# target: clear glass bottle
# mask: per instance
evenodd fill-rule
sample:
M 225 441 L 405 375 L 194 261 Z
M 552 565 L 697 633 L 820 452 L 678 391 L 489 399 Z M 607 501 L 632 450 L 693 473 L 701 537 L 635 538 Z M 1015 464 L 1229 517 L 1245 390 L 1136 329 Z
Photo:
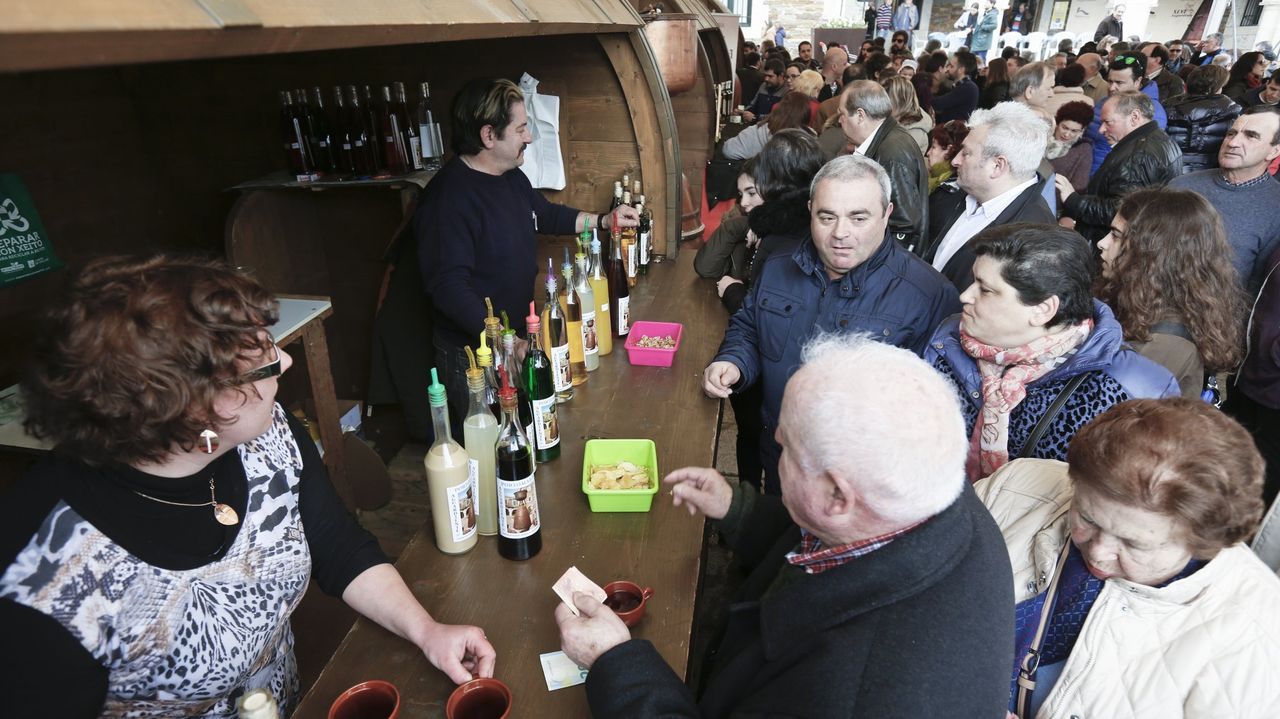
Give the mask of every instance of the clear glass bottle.
M 529 559 L 540 551 L 542 544 L 540 516 L 537 497 L 533 451 L 519 423 L 516 391 L 503 369 L 501 373 L 504 383 L 500 398 L 503 416 L 496 447 L 497 484 L 500 513 L 499 553 L 505 558 L 515 560 Z
M 419 132 L 417 123 L 411 119 L 407 104 L 407 96 L 404 84 L 397 81 L 392 84 L 393 107 L 398 119 L 402 136 L 402 141 L 406 151 L 409 166 L 415 171 L 423 169 Z
M 557 283 L 552 260 L 548 257 L 545 283 L 547 294 L 541 321 L 543 336 L 543 343 L 551 363 L 554 388 L 558 404 L 572 400 L 574 393 L 572 379 L 568 327 L 559 302 Z
M 495 453 L 492 449 L 496 444 L 499 425 L 488 404 L 488 386 L 484 371 L 479 368 L 467 347 L 468 353 L 472 360 L 472 368 L 467 371 L 469 394 L 469 409 L 463 424 L 464 445 L 469 457 L 469 470 L 477 487 L 478 531 L 480 535 L 491 536 L 498 533 L 497 513 Z
M 524 385 L 520 380 L 522 373 L 521 368 L 517 361 L 515 348 L 516 332 L 512 329 L 506 329 L 502 331 L 501 343 L 503 348 L 501 366 L 505 368 L 508 377 L 512 378 L 513 384 L 517 391 L 519 417 L 527 438 L 537 451 L 536 437 L 533 432 L 533 415 L 528 393 Z
M 585 368 L 589 371 L 594 371 L 600 367 L 599 350 L 599 330 L 594 292 L 588 279 L 588 260 L 586 254 L 578 253 L 575 258 L 574 287 L 581 303 L 581 326 Z
M 610 298 L 606 270 L 602 265 L 601 243 L 598 238 L 593 238 L 590 243 L 591 256 L 589 281 L 595 300 L 597 309 L 596 320 L 598 331 L 599 355 L 604 356 L 610 354 L 612 350 L 613 323 L 610 308 Z
M 487 343 L 487 337 L 486 333 L 480 333 L 479 346 L 475 353 L 478 366 L 484 374 L 487 388 L 485 400 L 495 417 L 500 417 L 500 406 L 498 400 L 498 393 L 500 386 L 497 379 L 498 375 L 495 367 L 493 353 Z
M 432 382 L 428 389 L 435 439 L 424 460 L 428 484 L 435 539 L 439 549 L 446 554 L 459 554 L 467 552 L 475 546 L 477 539 L 476 503 L 478 488 L 472 480 L 468 453 L 451 437 L 445 387 L 439 383 L 436 368 L 431 369 Z
M 573 266 L 569 258 L 569 253 L 566 247 L 564 262 L 561 268 L 561 272 L 564 288 L 561 299 L 569 336 L 570 362 L 572 382 L 576 386 L 587 382 L 587 372 L 584 355 L 582 321 L 582 305 L 574 284 L 573 273 Z
M 431 101 L 429 83 L 423 81 L 419 86 L 419 102 L 416 109 L 416 118 L 419 129 L 418 133 L 422 148 L 422 158 L 425 170 L 437 170 L 441 167 L 444 150 L 440 126 L 434 119 Z

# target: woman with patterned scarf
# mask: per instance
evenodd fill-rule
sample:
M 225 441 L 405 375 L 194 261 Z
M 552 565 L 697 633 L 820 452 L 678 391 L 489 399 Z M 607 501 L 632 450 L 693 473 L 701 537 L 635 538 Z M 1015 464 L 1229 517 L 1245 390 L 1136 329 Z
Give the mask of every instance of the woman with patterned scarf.
M 1090 297 L 1095 265 L 1092 249 L 1077 233 L 1056 226 L 1018 223 L 985 230 L 974 239 L 974 283 L 960 296 L 965 310 L 943 322 L 932 338 L 925 358 L 954 383 L 960 393 L 971 443 L 967 472 L 977 482 L 1018 456 L 1065 460 L 1068 443 L 1081 426 L 1116 403 L 1130 399 L 1178 396 L 1178 384 L 1169 372 L 1123 345 L 1123 332 L 1108 306 Z

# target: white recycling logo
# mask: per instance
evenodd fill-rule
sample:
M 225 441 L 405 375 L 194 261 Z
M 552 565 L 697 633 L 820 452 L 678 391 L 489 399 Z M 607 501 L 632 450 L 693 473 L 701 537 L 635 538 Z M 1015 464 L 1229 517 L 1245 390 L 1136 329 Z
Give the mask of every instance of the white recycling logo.
M 15 202 L 11 199 L 5 199 L 0 205 L 0 236 L 4 236 L 10 229 L 17 233 L 24 233 L 30 228 L 30 224 L 28 220 L 22 216 Z

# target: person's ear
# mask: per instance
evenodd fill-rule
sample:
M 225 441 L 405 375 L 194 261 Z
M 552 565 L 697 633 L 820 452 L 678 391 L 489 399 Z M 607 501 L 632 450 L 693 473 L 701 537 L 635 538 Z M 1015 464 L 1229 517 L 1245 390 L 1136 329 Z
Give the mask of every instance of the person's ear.
M 480 131 L 480 137 L 482 145 L 487 149 L 492 149 L 497 143 L 497 136 L 493 125 L 483 125 Z
M 1037 327 L 1047 327 L 1057 315 L 1060 304 L 1060 298 L 1056 295 L 1052 295 L 1034 306 L 1033 311 L 1029 319 L 1029 325 Z
M 823 483 L 821 496 L 823 500 L 822 512 L 825 516 L 832 517 L 847 515 L 853 511 L 857 504 L 852 478 L 838 470 L 826 469 L 817 480 Z

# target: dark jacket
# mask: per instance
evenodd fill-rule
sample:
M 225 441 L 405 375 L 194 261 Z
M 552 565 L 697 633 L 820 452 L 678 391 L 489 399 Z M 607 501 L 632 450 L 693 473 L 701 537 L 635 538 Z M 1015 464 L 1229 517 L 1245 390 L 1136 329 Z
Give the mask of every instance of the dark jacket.
M 968 486 L 951 506 L 889 544 L 821 574 L 811 575 L 785 562 L 785 553 L 795 548 L 801 534 L 778 499 L 759 497 L 748 515 L 739 509 L 741 532 L 724 531 L 732 513 L 720 525 L 737 558 L 753 569 L 737 602 L 728 607 L 728 624 L 703 695 L 698 702 L 648 641 L 634 639 L 605 652 L 592 667 L 585 688 L 594 718 L 673 717 L 737 718 L 758 717 L 965 717 L 969 719 L 1004 719 L 1013 646 L 1011 572 L 1006 548 L 993 519 Z
M 1164 184 L 1181 174 L 1182 157 L 1179 148 L 1153 121 L 1145 124 L 1131 132 L 1114 147 L 1090 180 L 1086 193 L 1074 193 L 1065 202 L 1065 214 L 1077 221 L 1076 230 L 1092 242 L 1100 240 L 1109 230 L 1110 224 L 1124 195 L 1133 190 Z
M 891 199 L 893 207 L 889 222 L 889 228 L 892 235 L 903 247 L 917 251 L 926 236 L 928 220 L 928 169 L 916 140 L 891 118 L 886 118 L 869 145 L 865 156 L 877 161 L 888 173 L 891 185 Z
M 750 256 L 743 284 L 735 284 L 727 287 L 721 299 L 722 303 L 731 315 L 741 307 L 748 291 L 758 279 L 767 259 L 776 252 L 785 254 L 792 252 L 808 232 L 810 219 L 808 205 L 808 187 L 756 207 L 748 216 L 748 226 L 761 241 Z
M 967 122 L 969 117 L 978 106 L 980 90 L 972 79 L 965 77 L 954 85 L 950 91 L 941 95 L 935 95 L 932 103 L 935 114 L 935 126 L 939 126 L 951 120 L 958 119 Z
M 1241 367 L 1235 387 L 1256 402 L 1273 410 L 1280 410 L 1280 247 L 1267 259 L 1265 278 L 1253 308 L 1253 314 L 1249 322 L 1248 353 Z
M 1244 101 L 1240 104 L 1246 108 L 1268 103 L 1264 103 L 1261 97 L 1262 92 L 1266 90 L 1266 83 L 1256 88 L 1250 90 L 1245 94 Z M 1269 103 L 1274 106 L 1278 103 Z
M 1122 21 L 1116 19 L 1113 14 L 1109 14 L 1100 22 L 1095 31 L 1093 41 L 1098 42 L 1105 36 L 1109 35 L 1120 40 L 1125 40 L 1123 33 L 1123 26 Z
M 866 332 L 882 342 L 922 353 L 934 327 L 960 308 L 957 291 L 939 273 L 886 236 L 886 241 L 865 261 L 838 280 L 829 280 L 808 233 L 794 253 L 770 255 L 740 310 L 733 315 L 714 361 L 730 361 L 740 370 L 741 378 L 734 391 L 762 383 L 763 394 L 761 452 L 767 479 L 776 492 L 776 466 L 780 451 L 773 438 L 785 382 L 800 365 L 801 348 L 807 340 L 821 332 Z
M 1166 109 L 1168 116 L 1167 134 L 1180 148 L 1183 158 L 1182 175 L 1198 170 L 1218 167 L 1218 152 L 1228 130 L 1243 109 L 1224 94 L 1209 95 L 1183 95 L 1172 98 Z
M 1248 82 L 1244 79 L 1229 82 L 1222 88 L 1222 94 L 1227 97 L 1238 103 L 1242 103 L 1250 90 L 1255 88 L 1250 86 Z
M 1029 455 L 1036 458 L 1065 460 L 1068 444 L 1078 430 L 1095 417 L 1116 404 L 1130 399 L 1176 397 L 1182 394 L 1177 381 L 1167 369 L 1141 356 L 1123 343 L 1122 329 L 1107 304 L 1094 300 L 1094 329 L 1084 343 L 1065 363 L 1028 385 L 1026 398 L 1013 409 L 1009 420 L 1008 452 L 1011 459 L 1019 456 L 1033 428 L 1071 378 L 1083 373 L 1093 373 L 1073 393 Z M 964 351 L 959 338 L 960 315 L 948 319 L 937 329 L 924 357 L 956 386 L 966 421 L 967 436 L 971 436 L 982 406 L 982 378 L 976 362 Z
M 987 227 L 995 227 L 1018 222 L 1048 224 L 1056 224 L 1057 219 L 1043 198 L 1044 178 L 1037 176 L 1037 181 L 1018 195 Z M 941 272 L 961 293 L 973 283 L 972 269 L 975 257 L 970 247 L 971 239 L 948 259 Z M 960 204 L 947 216 L 935 217 L 930 229 L 930 250 L 924 257 L 924 261 L 932 263 L 942 239 L 962 214 L 966 206 L 962 196 Z
M 984 84 L 979 96 L 978 107 L 984 109 L 992 109 L 996 104 L 1009 100 L 1009 83 L 1006 81 L 1002 82 L 988 82 Z
M 740 83 L 740 96 L 744 101 L 755 97 L 764 80 L 763 72 L 757 68 L 748 66 L 744 64 L 737 68 L 736 73 Z
M 1186 93 L 1186 86 L 1182 79 L 1174 72 L 1164 67 L 1157 75 L 1153 82 L 1156 85 L 1160 102 L 1167 105 L 1168 101 L 1178 96 Z
M 742 280 L 746 279 L 750 253 L 746 245 L 746 236 L 749 228 L 747 215 L 735 207 L 724 216 L 719 225 L 695 255 L 694 264 L 695 271 L 700 277 L 717 280 L 727 275 Z

